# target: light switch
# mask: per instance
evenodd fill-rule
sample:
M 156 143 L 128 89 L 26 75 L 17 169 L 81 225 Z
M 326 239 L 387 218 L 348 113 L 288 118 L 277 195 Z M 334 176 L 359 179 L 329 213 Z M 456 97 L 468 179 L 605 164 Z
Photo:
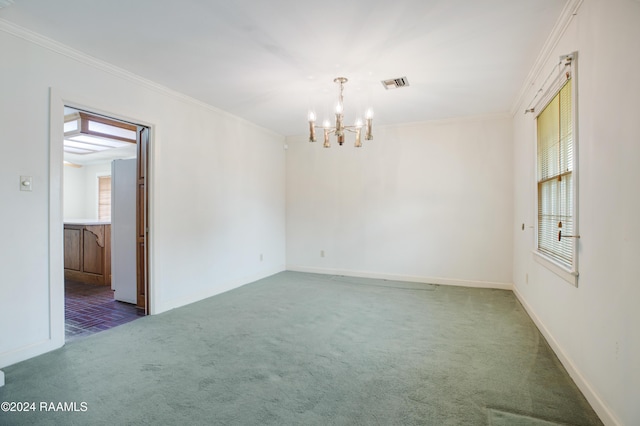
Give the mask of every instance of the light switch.
M 32 191 L 32 177 L 30 176 L 20 176 L 20 190 L 23 191 Z

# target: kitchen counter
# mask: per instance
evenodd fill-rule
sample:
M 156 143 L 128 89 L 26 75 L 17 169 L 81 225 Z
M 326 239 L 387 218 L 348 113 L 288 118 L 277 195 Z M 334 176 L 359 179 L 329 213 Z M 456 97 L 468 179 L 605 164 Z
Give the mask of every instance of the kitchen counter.
M 110 225 L 110 221 L 99 220 L 95 219 L 73 219 L 69 220 L 65 220 L 64 223 L 66 225 Z
M 64 222 L 64 267 L 65 279 L 93 284 L 106 285 L 111 285 L 111 226 L 109 222 L 93 220 L 72 220 Z

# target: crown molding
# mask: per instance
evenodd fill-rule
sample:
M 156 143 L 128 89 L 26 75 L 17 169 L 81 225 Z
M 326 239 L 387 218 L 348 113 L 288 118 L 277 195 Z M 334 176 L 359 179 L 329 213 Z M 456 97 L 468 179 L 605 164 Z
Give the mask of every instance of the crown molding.
M 254 127 L 275 135 L 282 136 L 272 130 L 265 128 L 247 120 L 215 107 L 211 105 L 157 83 L 126 70 L 94 57 L 30 30 L 0 18 L 0 30 L 51 51 L 112 75 L 129 81 L 149 89 L 173 98 L 240 121 Z
M 54 52 L 121 78 L 140 84 L 157 91 L 192 102 L 200 103 L 209 108 L 213 108 L 211 106 L 194 99 L 130 72 L 84 53 L 61 43 L 3 19 L 0 19 L 0 30 Z
M 524 97 L 540 75 L 549 57 L 557 45 L 582 4 L 584 0 L 568 0 L 555 25 L 537 57 L 514 102 L 511 107 L 510 112 L 512 116 L 516 114 L 522 104 Z

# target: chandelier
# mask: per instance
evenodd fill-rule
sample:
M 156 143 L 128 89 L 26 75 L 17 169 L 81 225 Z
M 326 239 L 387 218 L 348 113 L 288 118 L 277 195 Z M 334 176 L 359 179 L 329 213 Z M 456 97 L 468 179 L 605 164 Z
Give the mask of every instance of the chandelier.
M 357 119 L 355 125 L 345 126 L 344 121 L 343 93 L 344 85 L 348 80 L 346 77 L 336 77 L 334 82 L 339 84 L 340 88 L 339 99 L 335 111 L 336 121 L 334 127 L 330 127 L 330 122 L 326 119 L 322 126 L 315 126 L 316 117 L 314 112 L 310 111 L 308 116 L 309 124 L 309 142 L 316 142 L 316 135 L 315 128 L 323 129 L 324 137 L 323 147 L 328 148 L 331 146 L 329 136 L 334 133 L 339 145 L 343 145 L 344 139 L 345 131 L 355 133 L 355 147 L 362 147 L 361 134 L 363 126 L 362 120 Z M 372 131 L 372 122 L 373 114 L 371 109 L 368 109 L 365 118 L 365 140 L 373 140 Z

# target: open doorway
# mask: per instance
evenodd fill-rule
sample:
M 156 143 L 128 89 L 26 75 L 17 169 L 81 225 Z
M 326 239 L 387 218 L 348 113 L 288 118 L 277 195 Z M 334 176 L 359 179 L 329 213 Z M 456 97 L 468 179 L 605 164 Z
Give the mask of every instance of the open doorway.
M 65 106 L 63 185 L 65 321 L 65 341 L 69 341 L 99 332 L 136 319 L 147 314 L 149 297 L 147 280 L 148 194 L 147 179 L 149 131 L 148 127 L 79 109 Z

